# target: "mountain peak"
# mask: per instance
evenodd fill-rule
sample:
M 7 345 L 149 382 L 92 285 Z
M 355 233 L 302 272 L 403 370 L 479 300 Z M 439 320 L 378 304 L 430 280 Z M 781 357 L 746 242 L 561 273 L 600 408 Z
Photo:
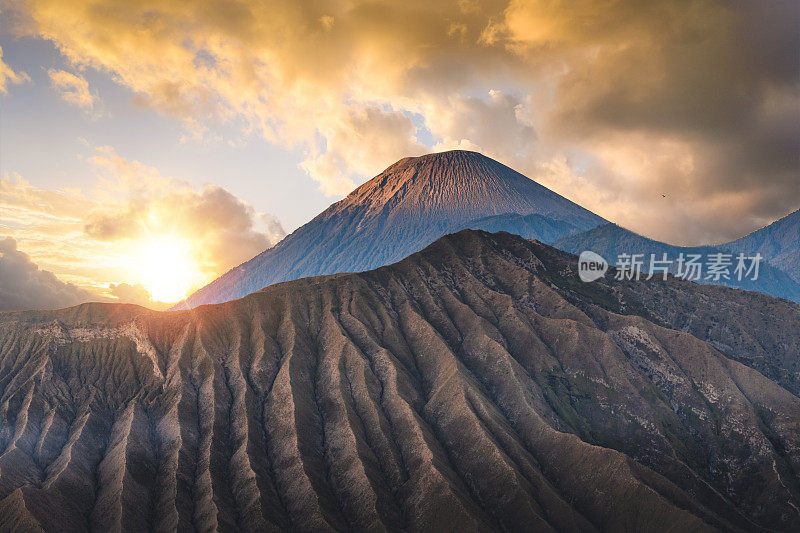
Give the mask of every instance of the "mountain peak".
M 499 162 L 476 152 L 457 150 L 401 159 L 336 203 L 272 248 L 229 272 L 188 299 L 186 306 L 220 302 L 241 297 L 273 283 L 330 273 L 362 271 L 393 263 L 423 248 L 442 236 L 458 230 L 473 221 L 501 214 L 538 215 L 545 219 L 548 232 L 555 232 L 556 238 L 575 231 L 582 231 L 604 223 L 603 219 Z
M 476 152 L 459 150 L 454 150 L 413 157 L 405 157 L 392 164 L 374 178 L 361 185 L 349 194 L 346 198 L 355 200 L 370 197 L 379 188 L 384 196 L 392 196 L 400 187 L 404 187 L 404 193 L 414 189 L 427 188 L 432 189 L 440 186 L 465 185 L 475 181 L 482 181 L 491 175 L 497 174 L 500 169 L 496 168 L 487 173 L 493 167 L 502 167 L 513 173 L 514 171 L 494 160 Z
M 418 168 L 439 164 L 450 164 L 459 163 L 464 165 L 477 164 L 481 162 L 498 162 L 478 152 L 466 150 L 460 150 L 456 149 L 439 152 L 434 152 L 418 156 L 411 156 L 402 158 L 387 168 L 387 171 L 403 166 L 412 166 Z
M 481 217 L 510 213 L 529 214 L 536 213 L 559 220 L 572 220 L 577 216 L 583 224 L 591 227 L 603 222 L 600 218 L 572 203 L 545 187 L 497 161 L 477 152 L 457 150 L 401 159 L 373 178 L 356 189 L 336 206 L 338 211 L 360 206 L 367 207 L 366 216 L 391 213 L 414 214 L 424 212 L 430 217 L 458 217 L 462 223 Z
M 466 177 L 470 171 L 479 172 L 488 167 L 497 166 L 512 170 L 496 160 L 478 152 L 465 150 L 450 150 L 448 151 L 430 153 L 418 156 L 404 157 L 391 165 L 374 179 L 388 173 L 395 173 L 413 169 L 419 172 L 421 176 L 429 176 L 439 174 L 449 176 L 453 178 L 460 177 Z

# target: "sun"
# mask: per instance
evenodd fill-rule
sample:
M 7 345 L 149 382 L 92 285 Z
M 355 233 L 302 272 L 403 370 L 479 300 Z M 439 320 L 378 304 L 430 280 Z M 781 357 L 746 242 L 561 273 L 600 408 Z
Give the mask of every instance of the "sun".
M 138 268 L 140 282 L 151 295 L 153 300 L 164 302 L 176 302 L 184 299 L 202 276 L 196 263 L 193 258 L 191 246 L 186 240 L 170 236 L 150 239 L 142 243 L 137 255 L 139 264 Z

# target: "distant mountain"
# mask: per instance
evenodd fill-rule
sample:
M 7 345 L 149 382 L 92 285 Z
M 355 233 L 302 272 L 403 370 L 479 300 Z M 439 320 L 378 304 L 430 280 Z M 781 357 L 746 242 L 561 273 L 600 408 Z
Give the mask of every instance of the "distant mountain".
M 727 249 L 739 252 L 753 253 L 758 252 L 769 259 L 772 265 L 784 271 L 796 281 L 800 282 L 800 209 L 765 227 L 739 239 L 721 246 Z
M 680 281 L 578 281 L 575 257 L 519 236 L 465 231 L 446 237 L 401 262 L 369 272 L 310 278 L 271 286 L 239 300 L 183 312 L 162 313 L 122 304 L 87 304 L 67 310 L 0 314 L 0 523 L 5 531 L 443 531 L 800 531 L 800 360 L 800 306 L 759 294 Z
M 466 151 L 451 151 L 400 160 L 301 227 L 275 246 L 230 271 L 194 294 L 176 308 L 183 308 L 235 299 L 274 283 L 323 274 L 362 271 L 392 263 L 423 248 L 445 234 L 461 229 L 469 222 L 487 217 L 512 213 L 541 216 L 528 222 L 533 233 L 539 225 L 542 232 L 554 237 L 588 229 L 604 223 L 603 219 L 504 165 L 478 153 Z
M 737 250 L 731 244 L 715 246 L 689 247 L 678 247 L 647 238 L 612 223 L 609 223 L 580 233 L 555 240 L 552 245 L 567 252 L 578 254 L 585 250 L 596 252 L 605 258 L 612 265 L 621 254 L 644 254 L 648 263 L 652 253 L 659 259 L 666 253 L 669 260 L 676 260 L 680 254 L 700 254 L 705 260 L 712 254 L 720 252 L 735 254 L 740 251 L 751 253 L 759 250 L 741 247 Z M 800 302 L 800 284 L 783 271 L 767 261 L 770 255 L 763 253 L 765 260 L 760 264 L 758 277 L 755 281 L 747 277 L 740 281 L 733 276 L 728 280 L 722 279 L 717 282 L 705 279 L 695 280 L 699 283 L 713 283 L 753 291 Z M 674 266 L 669 271 L 675 272 Z

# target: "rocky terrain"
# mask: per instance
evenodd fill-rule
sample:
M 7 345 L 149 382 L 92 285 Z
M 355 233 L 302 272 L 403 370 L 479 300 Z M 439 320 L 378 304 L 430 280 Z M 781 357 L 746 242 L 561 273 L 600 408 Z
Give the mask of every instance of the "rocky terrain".
M 400 160 L 288 236 L 275 246 L 230 271 L 197 292 L 175 308 L 182 309 L 239 298 L 274 283 L 323 274 L 363 271 L 392 263 L 420 250 L 442 236 L 467 227 L 516 232 L 516 218 L 500 226 L 468 225 L 469 222 L 506 214 L 539 215 L 525 219 L 526 236 L 548 241 L 603 224 L 605 220 L 496 161 L 475 152 L 450 151 Z
M 129 305 L 89 304 L 60 311 L 0 313 L 0 530 L 63 531 L 467 530 L 607 531 L 798 531 L 800 522 L 800 307 L 787 301 L 724 287 L 701 286 L 680 280 L 579 282 L 573 256 L 514 235 L 464 231 L 444 238 L 399 263 L 368 272 L 310 278 L 274 285 L 236 301 L 164 314 Z

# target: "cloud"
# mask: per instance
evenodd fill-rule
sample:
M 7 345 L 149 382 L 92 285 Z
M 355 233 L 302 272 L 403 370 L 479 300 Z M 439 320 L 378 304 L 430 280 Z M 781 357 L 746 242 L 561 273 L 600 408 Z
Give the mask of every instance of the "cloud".
M 120 262 L 109 258 L 110 249 L 101 242 L 86 239 L 83 231 L 84 217 L 98 205 L 96 201 L 75 190 L 48 190 L 35 187 L 17 174 L 7 174 L 0 181 L 0 232 L 16 239 L 22 248 L 33 257 L 34 261 L 45 269 L 53 272 L 61 279 L 91 291 L 99 290 L 107 285 L 93 280 L 109 279 L 110 272 L 103 266 L 104 262 Z M 106 261 L 97 261 L 101 257 Z
M 0 240 L 0 312 L 22 310 L 63 308 L 87 301 L 91 298 L 90 292 L 59 280 L 53 273 L 41 269 L 32 261 L 28 255 L 18 250 L 16 240 L 10 237 Z
M 122 283 L 118 284 L 111 284 L 108 291 L 122 302 L 127 303 L 148 303 L 152 301 L 151 294 L 140 284 L 131 285 L 126 283 Z
M 512 161 L 529 152 L 537 145 L 537 135 L 532 125 L 520 112 L 524 107 L 521 98 L 492 88 L 486 95 L 464 97 L 458 96 L 450 97 L 448 106 L 444 106 L 437 112 L 431 112 L 428 123 L 433 130 L 442 134 L 444 140 L 435 148 L 440 150 L 455 149 L 480 150 L 505 161 Z
M 79 287 L 96 297 L 113 298 L 158 308 L 160 304 L 145 296 L 142 276 L 143 260 L 151 259 L 152 245 L 162 245 L 165 238 L 185 245 L 191 288 L 198 288 L 279 241 L 286 233 L 273 215 L 256 212 L 251 206 L 222 188 L 211 185 L 198 189 L 182 181 L 163 176 L 156 168 L 120 156 L 111 147 L 100 147 L 87 160 L 97 174 L 98 184 L 96 190 L 86 192 L 75 190 L 48 190 L 35 187 L 17 175 L 7 175 L 0 182 L 0 231 L 15 238 L 35 260 L 63 280 Z
M 53 88 L 57 90 L 64 101 L 82 108 L 88 111 L 94 110 L 95 105 L 95 97 L 90 90 L 88 82 L 86 79 L 80 76 L 63 70 L 49 69 L 48 74 Z
M 630 210 L 623 220 L 654 236 L 675 241 L 694 242 L 734 237 L 796 208 L 800 202 L 796 171 L 800 168 L 800 35 L 796 31 L 800 16 L 795 2 L 725 4 L 714 2 L 624 2 L 616 2 L 613 9 L 601 2 L 570 3 L 555 11 L 538 2 L 512 2 L 504 17 L 502 44 L 524 56 L 539 57 L 544 46 L 567 67 L 556 79 L 551 107 L 540 129 L 551 151 L 559 151 L 581 164 L 584 175 L 604 175 L 593 183 L 604 183 L 620 203 L 642 205 L 642 209 Z
M 575 199 L 586 198 L 585 206 L 623 224 L 679 243 L 698 238 L 723 239 L 798 207 L 797 179 L 800 112 L 800 13 L 794 0 L 722 2 L 718 0 L 592 0 L 565 2 L 559 0 L 354 2 L 321 1 L 302 5 L 290 0 L 271 2 L 213 0 L 154 4 L 145 0 L 132 0 L 123 4 L 109 0 L 28 0 L 28 33 L 51 40 L 76 67 L 96 67 L 136 93 L 136 101 L 182 119 L 196 136 L 234 119 L 279 145 L 305 148 L 308 155 L 302 166 L 328 194 L 337 195 L 401 157 L 437 147 L 467 146 L 497 157 Z
M 201 273 L 211 279 L 268 248 L 284 237 L 285 232 L 277 219 L 269 214 L 258 213 L 249 205 L 221 187 L 210 185 L 198 190 L 184 183 L 163 177 L 156 169 L 135 161 L 129 161 L 119 156 L 111 148 L 103 147 L 90 161 L 102 171 L 112 193 L 125 198 L 123 202 L 108 199 L 91 210 L 85 218 L 84 231 L 87 236 L 101 241 L 112 242 L 141 239 L 149 235 L 177 235 L 193 244 L 196 257 Z
M 23 71 L 16 72 L 3 61 L 3 54 L 2 47 L 0 47 L 0 93 L 7 93 L 9 84 L 13 84 L 15 85 L 30 81 L 30 77 Z
M 167 310 L 174 306 L 175 303 L 154 301 L 149 291 L 140 284 L 129 284 L 125 283 L 113 284 L 109 286 L 108 292 L 115 298 L 117 302 L 135 304 L 157 310 Z
M 416 139 L 416 129 L 410 117 L 400 112 L 387 111 L 373 107 L 366 107 L 359 109 L 347 109 L 343 116 L 329 117 L 325 120 L 326 127 L 325 150 L 319 147 L 315 149 L 312 156 L 302 163 L 301 167 L 318 180 L 323 191 L 330 195 L 345 195 L 355 188 L 355 181 L 374 173 L 388 162 L 399 158 L 399 154 L 412 155 L 421 155 L 428 150 Z
M 163 4 L 154 9 L 149 2 L 108 3 L 94 0 L 68 2 L 39 0 L 26 4 L 32 23 L 29 32 L 51 40 L 78 67 L 92 67 L 110 72 L 115 80 L 137 93 L 136 102 L 184 119 L 193 131 L 223 121 L 242 117 L 250 130 L 258 131 L 268 140 L 287 146 L 306 145 L 310 155 L 304 166 L 328 193 L 339 194 L 351 185 L 352 178 L 376 173 L 395 159 L 425 150 L 415 139 L 407 116 L 415 112 L 414 105 L 398 102 L 403 84 L 431 78 L 430 89 L 446 76 L 452 77 L 451 86 L 467 81 L 463 73 L 476 70 L 468 66 L 469 53 L 458 49 L 466 44 L 485 65 L 493 64 L 475 41 L 485 13 L 478 9 L 465 7 L 456 21 L 448 21 L 453 4 L 425 3 L 358 3 L 348 6 L 329 1 L 301 8 L 294 2 L 208 2 Z M 451 50 L 464 59 L 464 69 L 447 66 Z M 377 131 L 362 118 L 382 121 Z M 460 26 L 457 33 L 450 31 L 454 23 Z

